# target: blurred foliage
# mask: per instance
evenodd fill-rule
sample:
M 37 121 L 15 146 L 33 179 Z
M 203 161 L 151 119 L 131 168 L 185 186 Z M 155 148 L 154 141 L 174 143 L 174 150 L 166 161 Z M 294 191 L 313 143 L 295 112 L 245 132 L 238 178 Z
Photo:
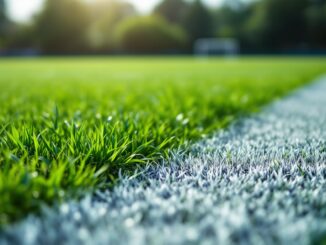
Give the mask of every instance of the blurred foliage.
M 89 14 L 86 7 L 78 0 L 47 0 L 43 10 L 39 16 L 37 16 L 35 23 L 35 36 L 42 50 L 49 53 L 74 52 L 83 51 L 87 47 L 86 36 L 87 25 L 89 20 Z
M 185 15 L 183 22 L 190 39 L 190 42 L 193 43 L 196 39 L 203 38 L 212 37 L 213 35 L 213 19 L 210 12 L 209 11 L 203 4 L 200 0 L 195 0 L 195 1 L 189 8 Z
M 150 163 L 154 164 L 167 155 L 171 149 L 185 148 L 194 141 L 214 132 L 240 117 L 256 110 L 268 102 L 309 81 L 326 70 L 325 59 L 284 59 L 269 58 L 228 60 L 222 59 L 211 59 L 203 60 L 184 58 L 127 58 L 105 58 L 0 59 L 0 224 L 14 221 L 32 212 L 37 212 L 42 203 L 51 203 L 73 197 L 80 197 L 95 188 L 106 188 L 119 179 L 119 171 L 123 174 L 133 174 L 136 169 Z
M 90 25 L 88 32 L 89 43 L 92 49 L 99 51 L 114 51 L 115 47 L 115 42 L 114 37 L 116 30 L 117 26 L 123 21 L 128 18 L 136 15 L 136 11 L 131 4 L 115 0 L 113 1 L 101 1 L 91 6 L 90 7 L 91 16 Z
M 325 1 L 320 1 L 314 5 L 309 6 L 305 11 L 305 16 L 307 23 L 307 29 L 308 31 L 307 36 L 309 43 L 312 43 L 315 47 L 320 48 L 321 48 L 325 47 L 326 39 L 326 1 L 324 0 Z
M 0 0 L 0 50 L 4 45 L 5 47 L 5 40 L 4 40 L 6 32 L 7 32 L 7 27 L 8 21 L 5 10 L 5 2 L 4 0 Z
M 299 45 L 305 41 L 305 23 L 304 12 L 310 0 L 265 0 L 256 4 L 254 11 L 247 23 L 246 29 L 247 37 L 251 44 L 257 47 L 270 50 L 289 48 L 293 47 L 293 45 L 297 44 Z
M 158 53 L 163 52 L 172 53 L 182 49 L 187 39 L 186 34 L 180 27 L 170 24 L 162 18 L 155 16 L 150 16 L 146 17 L 137 17 L 128 19 L 120 24 L 117 29 L 116 38 L 117 36 L 117 44 L 125 51 L 132 53 Z
M 244 23 L 246 23 L 248 19 L 248 16 L 251 16 L 253 12 L 253 7 L 250 5 L 245 5 L 240 3 L 236 5 L 232 2 L 234 4 L 229 3 L 222 6 L 217 10 L 214 16 L 215 17 L 214 21 L 215 25 L 215 33 L 217 37 L 228 38 L 235 38 L 240 40 L 244 38 L 245 32 L 244 27 Z
M 321 51 L 326 50 L 326 0 L 266 0 L 248 1 L 238 0 L 226 1 L 216 9 L 210 9 L 200 0 L 189 1 L 183 0 L 161 0 L 150 15 L 159 16 L 174 25 L 169 32 L 163 21 L 158 21 L 158 17 L 136 18 L 138 14 L 131 4 L 118 0 L 99 0 L 90 2 L 79 0 L 46 0 L 43 10 L 31 23 L 21 24 L 11 22 L 6 18 L 4 0 L 0 0 L 0 45 L 9 50 L 29 48 L 38 49 L 46 53 L 121 52 L 135 51 L 140 52 L 154 52 L 159 53 L 170 52 L 171 48 L 166 48 L 167 37 L 177 36 L 172 29 L 176 30 L 178 25 L 178 33 L 185 32 L 186 41 L 180 46 L 180 42 L 175 42 L 174 50 L 190 52 L 194 42 L 197 38 L 218 37 L 228 37 L 238 39 L 244 52 L 284 52 L 317 50 Z M 155 42 L 161 37 L 165 39 L 154 48 L 153 37 L 135 42 L 135 47 L 130 47 L 132 42 L 125 40 L 124 44 L 119 44 L 121 36 L 115 34 L 126 24 L 139 29 L 132 34 L 149 32 L 149 26 L 160 26 L 156 33 L 146 35 L 159 35 Z M 130 24 L 133 22 L 140 22 L 137 24 Z
M 216 12 L 217 32 L 217 36 L 223 36 L 234 37 L 240 40 L 243 50 L 258 51 L 297 51 L 314 50 L 312 49 L 322 50 L 326 50 L 326 38 L 325 33 L 326 23 L 325 18 L 326 0 L 317 0 L 313 1 L 307 0 L 289 0 L 285 1 L 279 0 L 261 0 L 259 1 L 254 1 L 248 4 L 238 2 L 238 4 L 226 4 Z
M 166 19 L 168 21 L 175 24 L 179 24 L 179 25 L 183 23 L 185 15 L 187 12 L 190 5 L 189 3 L 184 1 L 185 0 L 164 0 L 157 5 L 154 10 L 154 13 L 160 15 Z

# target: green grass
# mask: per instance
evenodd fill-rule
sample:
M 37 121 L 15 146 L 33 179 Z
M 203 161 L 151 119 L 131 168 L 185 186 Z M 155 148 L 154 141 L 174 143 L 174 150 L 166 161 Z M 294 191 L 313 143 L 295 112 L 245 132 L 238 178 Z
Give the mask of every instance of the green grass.
M 268 102 L 307 82 L 326 71 L 326 59 L 318 58 L 247 58 L 238 60 L 175 58 L 44 58 L 40 59 L 0 59 L 0 224 L 16 221 L 31 212 L 37 212 L 42 202 L 49 204 L 69 198 L 77 198 L 96 188 L 104 188 L 113 184 L 118 180 L 119 172 L 129 174 L 137 168 L 165 157 L 172 148 L 184 147 L 188 144 L 205 136 L 226 125 L 236 118 L 255 111 Z

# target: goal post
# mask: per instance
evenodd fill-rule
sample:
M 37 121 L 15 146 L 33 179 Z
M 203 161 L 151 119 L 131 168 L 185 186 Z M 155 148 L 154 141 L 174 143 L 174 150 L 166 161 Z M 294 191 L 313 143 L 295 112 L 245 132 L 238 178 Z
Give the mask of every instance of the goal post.
M 233 56 L 238 55 L 240 51 L 240 47 L 239 43 L 236 39 L 230 38 L 203 38 L 195 41 L 194 48 L 194 54 L 200 56 L 218 55 Z

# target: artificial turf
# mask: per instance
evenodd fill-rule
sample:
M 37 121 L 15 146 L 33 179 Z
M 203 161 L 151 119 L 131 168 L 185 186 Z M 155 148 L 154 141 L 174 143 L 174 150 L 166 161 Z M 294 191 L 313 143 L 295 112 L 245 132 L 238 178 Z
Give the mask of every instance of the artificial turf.
M 230 59 L 160 58 L 85 58 L 76 58 L 0 59 L 0 224 L 5 224 L 16 220 L 31 212 L 37 212 L 42 204 L 81 196 L 95 188 L 105 188 L 115 183 L 119 178 L 119 174 L 130 174 L 143 165 L 156 162 L 167 155 L 170 149 L 185 148 L 188 144 L 225 126 L 233 120 L 247 114 L 255 111 L 268 102 L 309 81 L 326 71 L 326 60 L 322 58 L 252 58 Z

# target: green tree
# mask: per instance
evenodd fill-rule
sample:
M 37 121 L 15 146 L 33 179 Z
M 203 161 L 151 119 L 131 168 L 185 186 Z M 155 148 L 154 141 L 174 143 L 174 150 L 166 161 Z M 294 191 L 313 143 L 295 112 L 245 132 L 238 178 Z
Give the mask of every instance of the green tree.
M 81 1 L 75 0 L 47 0 L 43 10 L 36 20 L 35 25 L 36 36 L 43 51 L 52 53 L 53 52 L 78 52 L 83 51 L 87 47 L 86 32 L 89 22 L 89 15 L 86 8 Z
M 5 2 L 4 0 L 0 0 L 0 20 L 1 22 L 5 20 L 6 20 L 6 15 L 5 6 Z
M 312 46 L 318 48 L 326 48 L 326 2 L 325 0 L 323 1 L 318 1 L 313 4 L 306 9 L 305 16 L 306 19 L 308 39 Z
M 91 24 L 88 32 L 88 36 L 91 46 L 97 50 L 104 50 L 111 51 L 115 48 L 114 45 L 114 36 L 115 30 L 118 24 L 125 19 L 136 15 L 136 10 L 131 4 L 115 0 L 111 1 L 103 1 L 92 4 L 91 9 Z
M 189 6 L 189 4 L 183 0 L 163 0 L 155 7 L 154 12 L 154 13 L 159 15 L 163 17 L 167 20 L 172 23 L 181 25 L 183 22 L 184 16 Z
M 4 0 L 0 0 L 0 49 L 3 45 L 4 41 L 7 27 L 8 23 L 7 17 L 6 15 L 5 2 Z
M 214 35 L 213 26 L 213 20 L 212 16 L 210 12 L 203 4 L 200 0 L 195 0 L 187 10 L 185 14 L 184 23 L 185 28 L 189 36 L 191 44 L 192 43 L 197 39 L 200 38 L 212 37 Z
M 167 22 L 162 18 L 155 16 L 149 16 L 145 17 L 138 17 L 130 18 L 122 22 L 119 26 L 116 33 L 116 39 L 122 50 L 126 52 L 137 53 L 158 53 L 175 52 L 181 50 L 185 44 L 186 40 L 186 35 L 182 28 L 176 25 L 172 25 Z
M 304 13 L 309 3 L 309 0 L 264 0 L 256 3 L 254 12 L 250 17 L 246 27 L 247 39 L 254 46 L 271 50 L 275 49 L 275 50 L 291 48 L 299 45 L 305 41 L 305 22 Z
M 252 4 L 240 4 L 235 7 L 233 5 L 225 4 L 219 8 L 216 12 L 215 17 L 215 21 L 218 25 L 215 30 L 216 35 L 219 37 L 230 37 L 234 38 L 241 39 L 243 34 L 244 25 L 249 16 L 252 14 Z

